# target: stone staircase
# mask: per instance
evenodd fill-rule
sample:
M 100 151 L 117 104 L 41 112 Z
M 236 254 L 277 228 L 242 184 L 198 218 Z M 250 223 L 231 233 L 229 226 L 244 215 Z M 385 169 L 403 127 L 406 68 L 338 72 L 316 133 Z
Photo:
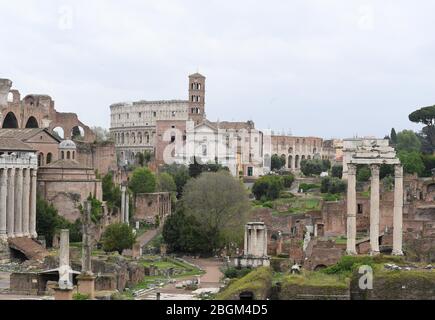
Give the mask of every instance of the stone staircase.
M 18 251 L 25 255 L 26 259 L 32 260 L 43 261 L 46 256 L 48 255 L 48 251 L 37 242 L 30 238 L 26 238 L 17 238 L 9 239 L 8 242 L 10 248 Z

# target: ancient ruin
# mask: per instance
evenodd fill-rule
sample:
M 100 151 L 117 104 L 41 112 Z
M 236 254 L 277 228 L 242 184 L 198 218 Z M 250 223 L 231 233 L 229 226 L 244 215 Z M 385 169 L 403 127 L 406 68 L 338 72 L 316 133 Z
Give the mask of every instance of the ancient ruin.
M 235 265 L 239 267 L 249 267 L 270 266 L 270 260 L 268 256 L 268 240 L 267 229 L 264 223 L 260 222 L 250 222 L 245 227 L 244 252 L 243 257 L 238 257 L 235 261 Z
M 356 194 L 356 173 L 357 165 L 370 165 L 372 175 L 371 186 L 370 219 L 370 232 L 371 254 L 379 254 L 379 175 L 380 165 L 393 165 L 395 169 L 394 220 L 393 227 L 394 231 L 393 240 L 393 255 L 403 255 L 402 249 L 403 205 L 403 169 L 393 147 L 389 147 L 389 140 L 344 140 L 344 166 L 348 184 L 347 199 L 347 254 L 356 254 L 356 217 L 357 213 Z

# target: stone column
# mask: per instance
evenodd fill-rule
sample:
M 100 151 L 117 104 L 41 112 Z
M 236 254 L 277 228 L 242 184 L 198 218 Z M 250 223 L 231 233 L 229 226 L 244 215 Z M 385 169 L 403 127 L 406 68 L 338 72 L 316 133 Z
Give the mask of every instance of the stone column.
M 375 255 L 379 254 L 379 223 L 380 225 L 379 210 L 380 199 L 379 188 L 379 181 L 380 165 L 371 165 L 371 187 L 370 210 L 370 234 L 371 254 Z
M 15 168 L 13 168 L 9 170 L 8 183 L 7 189 L 8 187 L 7 206 L 7 233 L 9 238 L 11 238 L 15 237 L 15 228 L 14 226 L 15 222 L 14 218 L 15 206 Z
M 247 226 L 245 226 L 245 230 L 244 243 L 244 255 L 247 256 L 248 254 L 248 235 L 249 231 Z
M 125 223 L 124 219 L 125 215 L 125 204 L 126 192 L 126 188 L 123 184 L 121 187 L 122 196 L 121 194 L 121 223 Z
M 15 223 L 14 227 L 15 231 L 15 236 L 17 237 L 21 237 L 23 236 L 22 225 L 22 212 L 23 190 L 23 170 L 22 168 L 18 168 L 16 172 L 15 191 Z
M 253 241 L 254 239 L 253 244 L 253 254 L 254 256 L 258 256 L 257 242 L 258 240 L 258 231 L 256 227 L 254 227 L 253 232 Z
M 130 198 L 128 193 L 127 191 L 125 198 L 126 199 L 125 204 L 125 211 L 124 224 L 125 222 L 128 226 L 129 224 L 129 202 Z
M 402 239 L 403 217 L 403 197 L 404 193 L 403 188 L 403 165 L 395 165 L 395 182 L 394 205 L 393 230 L 393 250 L 392 255 L 403 255 L 402 246 Z
M 347 189 L 348 187 L 347 194 L 347 255 L 353 255 L 357 254 L 356 249 L 356 188 L 356 165 L 352 164 L 348 164 L 348 184 Z
M 33 238 L 37 238 L 36 225 L 36 201 L 37 195 L 36 197 L 37 191 L 37 172 L 36 168 L 31 170 L 31 175 L 30 180 L 31 178 L 30 188 L 31 186 L 30 195 L 30 209 L 29 228 L 30 236 Z
M 23 183 L 22 212 L 22 222 L 23 236 L 25 237 L 29 237 L 30 235 L 30 199 L 31 195 L 30 188 L 30 169 L 26 168 L 24 171 Z
M 7 238 L 7 169 L 4 169 L 0 171 L 0 241 L 2 240 L 6 240 Z
M 67 229 L 63 229 L 65 230 L 61 230 L 60 237 L 59 258 L 59 267 L 70 266 L 69 251 L 69 230 Z
M 264 228 L 264 249 L 263 256 L 267 256 L 268 254 L 268 237 L 267 228 Z

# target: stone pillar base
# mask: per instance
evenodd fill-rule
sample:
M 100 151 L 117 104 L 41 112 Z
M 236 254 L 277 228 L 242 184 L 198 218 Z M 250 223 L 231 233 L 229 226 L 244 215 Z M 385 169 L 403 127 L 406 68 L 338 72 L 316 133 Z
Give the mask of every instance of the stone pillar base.
M 346 253 L 346 254 L 350 256 L 355 256 L 359 254 L 355 251 L 351 250 L 347 250 Z
M 96 277 L 91 275 L 80 275 L 77 277 L 78 283 L 78 291 L 79 293 L 84 295 L 88 295 L 91 300 L 95 298 L 95 281 Z
M 69 301 L 73 300 L 73 289 L 69 289 L 63 290 L 59 288 L 55 288 L 54 290 L 55 292 L 55 296 L 54 294 L 55 300 L 64 301 Z
M 393 250 L 392 255 L 397 256 L 402 256 L 405 254 L 400 250 Z
M 371 251 L 370 254 L 370 256 L 375 256 L 380 255 L 380 252 L 378 251 Z

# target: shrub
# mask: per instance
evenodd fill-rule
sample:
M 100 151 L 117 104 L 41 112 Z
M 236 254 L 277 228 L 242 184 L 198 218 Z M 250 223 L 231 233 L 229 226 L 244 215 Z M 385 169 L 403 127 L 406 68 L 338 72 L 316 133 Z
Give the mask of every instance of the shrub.
M 332 194 L 328 193 L 323 196 L 323 199 L 324 201 L 333 202 L 340 200 L 341 198 L 339 194 Z
M 292 185 L 294 181 L 295 180 L 293 175 L 284 175 L 283 177 L 282 175 L 284 187 L 287 188 L 291 188 Z
M 338 178 L 337 178 L 326 177 L 322 179 L 321 186 L 321 193 L 325 193 L 336 194 L 342 193 L 346 191 L 346 183 L 340 179 Z
M 154 175 L 149 169 L 145 168 L 137 168 L 133 173 L 132 177 L 130 181 L 129 186 L 135 195 L 145 193 L 151 193 L 155 192 L 156 188 L 156 180 Z
M 117 252 L 122 255 L 122 251 L 126 249 L 131 249 L 135 242 L 136 238 L 131 228 L 126 224 L 113 224 L 108 226 L 104 233 L 103 232 L 102 238 L 103 250 L 106 252 Z
M 320 186 L 316 184 L 310 184 L 302 183 L 301 185 L 300 183 L 299 189 L 303 191 L 305 193 L 311 190 L 319 188 Z
M 362 182 L 368 182 L 371 176 L 371 171 L 369 167 L 365 165 L 361 166 L 358 166 L 357 171 L 357 181 Z
M 237 278 L 241 278 L 245 276 L 251 272 L 253 270 L 250 268 L 241 268 L 229 267 L 231 268 L 227 268 L 224 272 L 224 276 L 227 278 L 233 279 Z
M 256 181 L 252 189 L 252 191 L 255 196 L 257 200 L 263 199 L 270 200 L 274 200 L 278 198 L 281 192 L 284 188 L 283 178 L 279 176 L 274 176 L 270 175 L 262 177 Z

